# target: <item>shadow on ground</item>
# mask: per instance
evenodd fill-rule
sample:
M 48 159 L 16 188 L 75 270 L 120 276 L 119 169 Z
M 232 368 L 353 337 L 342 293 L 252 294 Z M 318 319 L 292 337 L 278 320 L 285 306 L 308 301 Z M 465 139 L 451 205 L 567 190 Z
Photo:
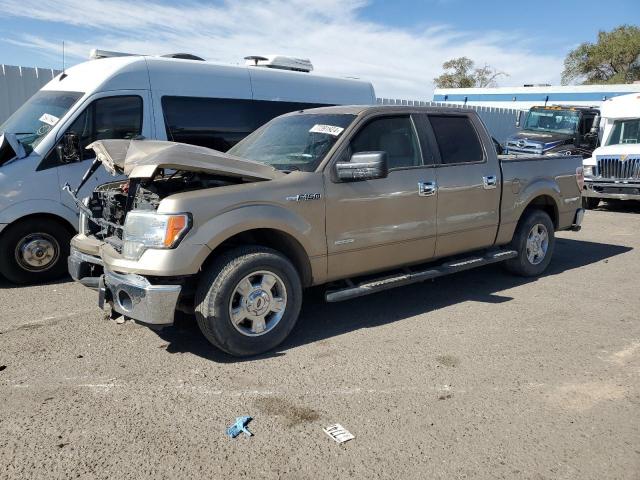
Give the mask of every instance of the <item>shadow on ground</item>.
M 604 200 L 606 201 L 601 201 L 599 207 L 595 210 L 604 211 L 616 212 L 625 213 L 640 213 L 640 201 L 635 201 L 629 200 L 625 201 L 619 200 Z
M 511 301 L 511 297 L 500 295 L 499 292 L 528 283 L 536 282 L 537 278 L 523 278 L 508 274 L 498 264 L 476 269 L 427 282 L 394 289 L 381 293 L 333 304 L 324 302 L 324 290 L 320 288 L 309 289 L 305 294 L 301 315 L 296 326 L 286 341 L 273 352 L 245 360 L 252 361 L 268 357 L 283 355 L 285 351 L 291 348 L 326 339 L 359 329 L 375 327 L 433 311 L 464 301 L 473 301 L 487 303 L 501 303 Z M 553 260 L 544 276 L 555 275 L 604 260 L 631 251 L 631 247 L 566 239 L 557 239 L 555 252 Z M 227 355 L 214 348 L 204 339 L 193 318 L 181 318 L 171 327 L 158 332 L 161 338 L 170 343 L 166 350 L 171 353 L 189 352 L 222 363 L 243 361 Z

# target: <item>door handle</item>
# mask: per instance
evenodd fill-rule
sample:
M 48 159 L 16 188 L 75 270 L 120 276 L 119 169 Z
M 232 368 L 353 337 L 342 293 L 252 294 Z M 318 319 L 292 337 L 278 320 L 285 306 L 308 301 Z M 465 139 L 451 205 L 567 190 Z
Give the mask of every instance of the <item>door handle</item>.
M 437 186 L 436 182 L 431 181 L 433 182 L 418 182 L 418 192 L 419 196 L 434 196 L 437 190 Z
M 497 186 L 497 178 L 494 174 L 489 176 L 484 176 L 483 179 L 483 188 L 486 189 L 495 189 Z

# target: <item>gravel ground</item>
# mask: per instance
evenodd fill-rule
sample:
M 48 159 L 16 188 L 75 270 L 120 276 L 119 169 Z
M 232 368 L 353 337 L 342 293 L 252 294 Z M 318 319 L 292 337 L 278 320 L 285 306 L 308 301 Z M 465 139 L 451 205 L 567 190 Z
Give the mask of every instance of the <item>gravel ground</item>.
M 528 281 L 507 275 L 496 265 L 339 304 L 324 304 L 319 290 L 308 291 L 300 321 L 288 341 L 275 352 L 257 359 L 238 361 L 209 348 L 192 321 L 184 320 L 160 334 L 131 322 L 120 325 L 104 319 L 93 292 L 69 281 L 19 289 L 0 282 L 0 478 L 314 478 L 383 478 L 640 479 L 640 205 L 618 204 L 587 213 L 583 231 L 560 233 L 554 260 L 546 276 Z M 240 415 L 252 415 L 253 438 L 227 439 L 224 429 Z M 355 434 L 356 439 L 338 446 L 321 429 L 338 422 Z

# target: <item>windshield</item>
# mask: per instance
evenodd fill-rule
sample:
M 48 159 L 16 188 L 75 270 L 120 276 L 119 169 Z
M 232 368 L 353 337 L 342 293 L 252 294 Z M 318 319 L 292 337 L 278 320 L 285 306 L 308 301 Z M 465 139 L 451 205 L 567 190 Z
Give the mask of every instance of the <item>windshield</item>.
M 525 130 L 572 134 L 577 131 L 580 115 L 578 111 L 570 110 L 540 109 L 532 109 L 528 114 L 524 128 Z
M 630 119 L 626 120 L 621 120 L 615 121 L 611 134 L 607 140 L 606 145 L 625 144 L 635 144 L 640 143 L 640 119 Z
M 34 149 L 53 127 L 68 111 L 83 94 L 79 92 L 39 91 L 34 95 L 7 120 L 0 127 L 0 132 L 14 133 L 28 152 Z
M 230 149 L 228 153 L 244 158 L 268 164 L 280 170 L 287 171 L 297 170 L 306 171 L 313 171 L 336 142 L 344 130 L 354 119 L 356 115 L 338 114 L 299 114 L 290 116 L 280 117 L 275 119 L 240 142 Z

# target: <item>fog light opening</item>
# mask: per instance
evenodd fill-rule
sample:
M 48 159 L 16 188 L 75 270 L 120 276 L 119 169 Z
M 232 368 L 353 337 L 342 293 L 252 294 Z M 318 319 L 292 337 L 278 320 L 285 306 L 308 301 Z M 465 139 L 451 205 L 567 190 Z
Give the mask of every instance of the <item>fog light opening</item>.
M 118 301 L 119 304 L 121 308 L 127 311 L 131 311 L 133 306 L 133 302 L 131 297 L 128 293 L 123 290 L 119 290 L 117 295 Z

